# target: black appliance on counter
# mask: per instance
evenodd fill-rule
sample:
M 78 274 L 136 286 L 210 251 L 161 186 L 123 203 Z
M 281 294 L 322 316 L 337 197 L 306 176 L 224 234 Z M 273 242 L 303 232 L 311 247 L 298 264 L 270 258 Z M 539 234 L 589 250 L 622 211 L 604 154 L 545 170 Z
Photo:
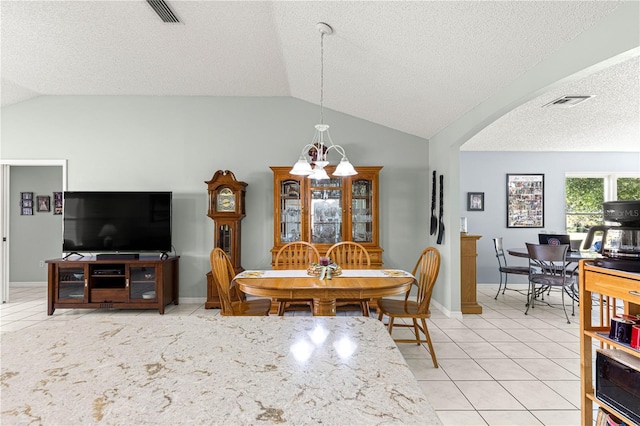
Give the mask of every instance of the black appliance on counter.
M 600 251 L 602 258 L 593 261 L 596 266 L 632 272 L 640 272 L 640 200 L 632 200 L 628 201 L 615 201 L 603 203 L 604 222 L 617 222 L 621 226 L 595 226 L 590 228 L 583 246 L 590 248 L 596 234 L 602 233 L 602 240 Z
M 617 410 L 635 423 L 640 425 L 640 359 L 620 350 L 608 349 L 598 349 L 596 356 L 596 397 Z

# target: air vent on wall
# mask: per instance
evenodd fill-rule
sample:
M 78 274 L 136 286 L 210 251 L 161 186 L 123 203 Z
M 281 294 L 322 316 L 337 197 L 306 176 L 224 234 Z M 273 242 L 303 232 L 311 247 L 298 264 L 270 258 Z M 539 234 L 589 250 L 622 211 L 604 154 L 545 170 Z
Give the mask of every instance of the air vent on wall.
M 181 23 L 177 17 L 168 4 L 163 0 L 147 0 L 147 2 L 162 20 L 163 22 L 168 23 Z
M 564 96 L 542 106 L 545 107 L 563 107 L 565 108 L 572 107 L 593 97 L 593 95 L 575 95 L 573 96 Z

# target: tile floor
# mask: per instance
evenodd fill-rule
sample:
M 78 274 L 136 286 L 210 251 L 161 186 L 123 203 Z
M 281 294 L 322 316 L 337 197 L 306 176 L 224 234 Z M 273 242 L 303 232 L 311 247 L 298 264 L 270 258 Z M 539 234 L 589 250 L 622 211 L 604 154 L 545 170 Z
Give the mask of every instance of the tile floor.
M 478 301 L 483 307 L 482 315 L 464 315 L 462 319 L 452 319 L 433 309 L 429 325 L 440 368 L 434 368 L 425 345 L 399 344 L 400 349 L 444 425 L 580 425 L 579 338 L 578 316 L 574 317 L 571 324 L 567 324 L 560 306 L 537 305 L 526 317 L 524 313 L 525 296 L 511 289 L 494 301 L 496 285 L 478 285 Z M 43 321 L 68 320 L 70 316 L 117 314 L 122 311 L 67 310 L 59 309 L 50 317 L 46 315 L 46 287 L 11 287 L 10 302 L 0 306 L 0 332 L 16 331 Z M 182 303 L 178 306 L 169 305 L 165 315 L 218 315 L 218 310 L 205 310 L 203 305 Z M 124 311 L 139 315 L 157 315 L 157 311 Z M 410 329 L 398 329 L 394 334 L 411 333 Z M 547 300 L 559 301 L 559 295 L 552 294 Z M 291 314 L 306 316 L 306 312 L 299 311 Z

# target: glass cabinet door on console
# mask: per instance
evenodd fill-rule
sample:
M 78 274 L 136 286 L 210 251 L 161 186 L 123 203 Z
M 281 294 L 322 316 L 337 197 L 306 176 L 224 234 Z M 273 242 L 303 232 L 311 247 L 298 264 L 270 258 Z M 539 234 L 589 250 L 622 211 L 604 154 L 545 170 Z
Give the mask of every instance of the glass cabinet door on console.
M 132 301 L 143 301 L 156 302 L 156 267 L 152 265 L 137 265 L 135 266 L 131 266 L 129 270 L 130 275 L 129 280 L 129 299 Z
M 75 265 L 71 264 L 59 268 L 57 279 L 58 281 L 56 298 L 59 301 L 67 303 L 80 303 L 84 302 L 86 298 L 87 278 L 85 274 L 85 265 Z
M 365 246 L 369 252 L 374 267 L 382 267 L 382 250 L 379 245 L 378 224 L 378 178 L 381 167 L 356 167 L 357 175 L 346 177 L 334 177 L 332 174 L 335 167 L 330 166 L 326 167 L 330 180 L 317 180 L 289 174 L 291 167 L 271 167 L 274 174 L 274 246 L 271 251 L 273 261 L 278 251 L 284 244 L 294 241 L 306 241 L 314 244 L 320 253 L 324 254 L 331 245 L 343 241 L 356 241 Z

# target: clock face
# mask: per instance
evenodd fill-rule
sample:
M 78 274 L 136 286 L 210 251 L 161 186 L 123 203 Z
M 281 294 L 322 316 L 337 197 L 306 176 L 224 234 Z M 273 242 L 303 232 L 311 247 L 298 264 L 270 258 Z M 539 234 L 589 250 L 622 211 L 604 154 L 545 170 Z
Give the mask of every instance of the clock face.
M 216 211 L 221 212 L 235 212 L 235 194 L 228 188 L 223 188 L 217 193 L 216 200 Z

